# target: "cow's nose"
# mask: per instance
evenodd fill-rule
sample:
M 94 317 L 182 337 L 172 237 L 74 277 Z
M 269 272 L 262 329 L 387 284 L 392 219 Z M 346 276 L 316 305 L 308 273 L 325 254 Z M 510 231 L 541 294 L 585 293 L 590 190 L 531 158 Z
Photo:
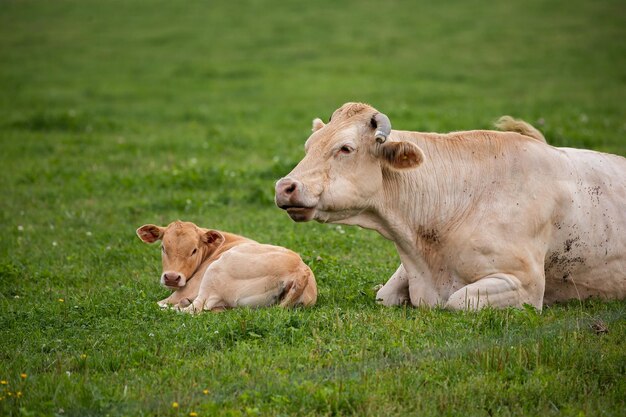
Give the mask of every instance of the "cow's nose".
M 295 191 L 301 187 L 301 183 L 298 181 L 287 177 L 278 181 L 275 188 L 276 194 L 283 196 L 288 196 L 292 195 Z

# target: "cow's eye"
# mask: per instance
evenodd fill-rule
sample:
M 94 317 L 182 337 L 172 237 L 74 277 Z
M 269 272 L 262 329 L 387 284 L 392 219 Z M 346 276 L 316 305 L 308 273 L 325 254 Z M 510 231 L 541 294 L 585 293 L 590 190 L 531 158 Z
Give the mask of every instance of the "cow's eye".
M 192 256 L 196 254 L 197 252 L 197 248 L 195 248 L 192 252 Z
M 347 145 L 345 145 L 340 148 L 340 153 L 344 154 L 348 154 L 352 153 L 354 149 L 351 147 Z

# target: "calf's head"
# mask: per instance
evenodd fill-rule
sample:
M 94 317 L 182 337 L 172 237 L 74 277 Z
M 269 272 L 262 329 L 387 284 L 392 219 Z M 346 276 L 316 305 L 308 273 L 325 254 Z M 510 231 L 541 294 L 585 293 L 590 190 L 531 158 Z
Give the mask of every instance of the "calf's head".
M 323 222 L 337 222 L 356 215 L 369 207 L 382 190 L 384 170 L 403 170 L 417 167 L 422 161 L 424 157 L 422 150 L 416 144 L 391 138 L 391 124 L 389 118 L 369 105 L 358 103 L 346 103 L 332 114 L 329 123 L 325 124 L 318 118 L 313 121 L 313 132 L 305 144 L 305 156 L 300 162 L 288 175 L 277 182 L 275 189 L 275 201 L 278 206 L 286 211 L 294 221 L 308 221 L 313 219 Z
M 163 272 L 160 279 L 162 285 L 173 290 L 184 287 L 203 261 L 209 257 L 224 241 L 224 236 L 218 231 L 198 228 L 194 223 L 177 221 L 163 227 L 150 224 L 139 227 L 136 232 L 141 240 L 147 243 L 153 243 L 161 239 L 161 245 Z

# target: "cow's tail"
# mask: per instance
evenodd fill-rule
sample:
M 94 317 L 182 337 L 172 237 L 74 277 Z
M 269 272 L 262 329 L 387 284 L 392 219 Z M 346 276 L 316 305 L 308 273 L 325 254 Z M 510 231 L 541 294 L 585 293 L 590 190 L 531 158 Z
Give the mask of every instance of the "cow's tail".
M 545 138 L 541 132 L 534 127 L 528 123 L 522 120 L 516 119 L 510 116 L 501 116 L 495 123 L 496 128 L 502 131 L 511 131 L 516 132 L 521 134 L 546 143 L 547 142 Z

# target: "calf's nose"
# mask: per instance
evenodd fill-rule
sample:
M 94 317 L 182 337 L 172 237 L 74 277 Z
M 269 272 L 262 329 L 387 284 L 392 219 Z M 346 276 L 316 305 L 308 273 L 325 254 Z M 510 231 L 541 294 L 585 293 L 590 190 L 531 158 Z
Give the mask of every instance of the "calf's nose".
M 174 285 L 179 283 L 181 279 L 181 275 L 175 272 L 166 272 L 163 277 L 166 284 L 169 284 Z

